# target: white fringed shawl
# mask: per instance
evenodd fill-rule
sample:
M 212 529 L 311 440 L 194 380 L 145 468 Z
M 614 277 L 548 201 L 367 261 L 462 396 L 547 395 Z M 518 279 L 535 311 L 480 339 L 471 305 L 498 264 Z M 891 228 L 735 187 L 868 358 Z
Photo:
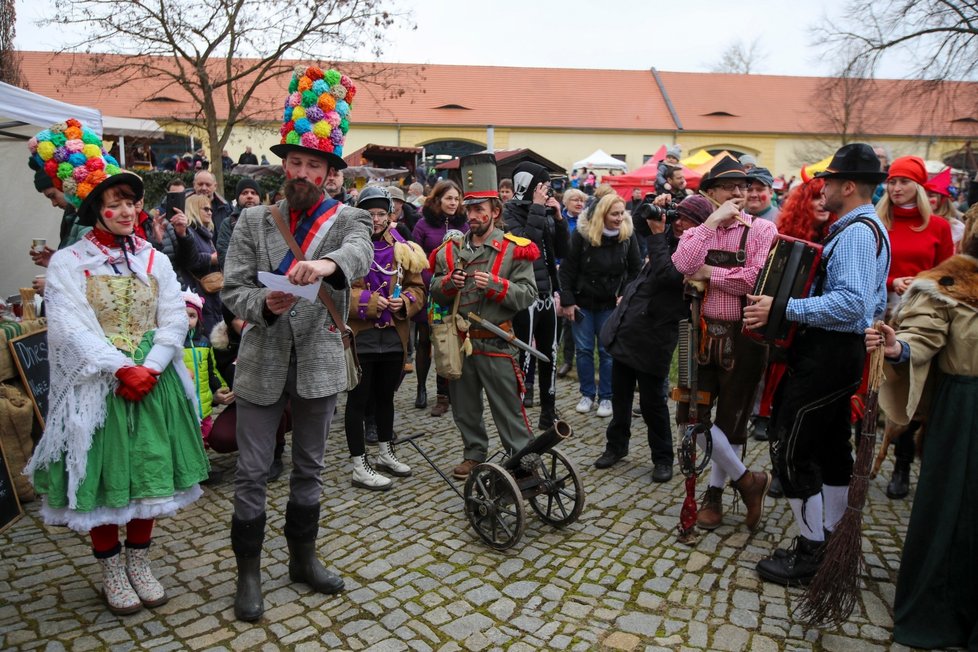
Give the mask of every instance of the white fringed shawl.
M 103 251 L 86 238 L 54 254 L 47 270 L 45 296 L 48 324 L 48 344 L 51 379 L 49 407 L 44 434 L 24 472 L 31 479 L 36 470 L 47 466 L 64 456 L 68 475 L 68 509 L 75 509 L 77 489 L 85 478 L 87 457 L 94 431 L 104 424 L 106 413 L 106 398 L 119 384 L 114 374 L 120 367 L 133 365 L 133 361 L 110 344 L 86 296 L 86 271 L 96 275 L 113 272 Z M 153 254 L 152 247 L 145 246 L 129 256 L 133 274 L 143 282 L 147 282 L 147 269 L 152 254 L 152 268 L 149 273 L 158 281 L 157 326 L 153 345 L 172 347 L 175 352 L 172 361 L 183 382 L 189 398 L 195 395 L 188 373 L 182 361 L 182 346 L 189 327 L 178 281 L 167 256 Z M 124 263 L 116 266 L 123 274 L 129 271 Z

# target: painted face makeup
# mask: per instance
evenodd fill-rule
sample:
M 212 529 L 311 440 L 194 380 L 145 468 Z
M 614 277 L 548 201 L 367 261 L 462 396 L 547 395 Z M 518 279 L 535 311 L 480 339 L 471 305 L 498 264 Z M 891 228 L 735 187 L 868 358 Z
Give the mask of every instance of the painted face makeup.
M 110 210 L 105 210 L 104 212 L 104 216 L 109 219 L 110 219 L 115 215 L 114 211 Z

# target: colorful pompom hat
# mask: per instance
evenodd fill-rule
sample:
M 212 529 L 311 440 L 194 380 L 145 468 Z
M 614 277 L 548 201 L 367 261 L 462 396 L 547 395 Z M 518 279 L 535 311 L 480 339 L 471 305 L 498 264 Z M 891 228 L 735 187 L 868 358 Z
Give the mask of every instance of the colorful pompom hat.
M 130 186 L 140 199 L 143 195 L 143 181 L 138 175 L 120 168 L 118 161 L 104 150 L 101 138 L 92 130 L 84 127 L 79 120 L 72 118 L 43 130 L 27 142 L 31 156 L 29 165 L 34 169 L 40 168 L 51 180 L 54 187 L 63 192 L 67 201 L 76 207 L 81 225 L 94 226 L 96 218 L 94 208 L 96 201 L 108 188 L 124 183 Z
M 296 151 L 322 156 L 336 169 L 343 169 L 348 166 L 342 158 L 343 147 L 349 127 L 348 118 L 356 88 L 350 78 L 333 69 L 324 71 L 319 67 L 299 65 L 295 68 L 289 87 L 289 94 L 285 102 L 280 144 L 271 147 L 272 152 L 284 159 L 289 152 Z

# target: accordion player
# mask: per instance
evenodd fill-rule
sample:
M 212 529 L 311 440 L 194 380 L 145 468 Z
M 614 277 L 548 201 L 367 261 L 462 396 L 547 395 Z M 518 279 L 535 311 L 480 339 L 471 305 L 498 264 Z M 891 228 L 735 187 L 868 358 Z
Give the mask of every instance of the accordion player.
M 809 241 L 782 235 L 778 235 L 774 241 L 765 265 L 758 277 L 753 294 L 770 296 L 773 300 L 767 324 L 759 329 L 748 329 L 745 325 L 743 333 L 756 340 L 766 342 L 780 348 L 789 348 L 797 329 L 797 324 L 786 319 L 786 307 L 789 299 L 807 297 L 819 268 L 821 258 L 822 246 Z

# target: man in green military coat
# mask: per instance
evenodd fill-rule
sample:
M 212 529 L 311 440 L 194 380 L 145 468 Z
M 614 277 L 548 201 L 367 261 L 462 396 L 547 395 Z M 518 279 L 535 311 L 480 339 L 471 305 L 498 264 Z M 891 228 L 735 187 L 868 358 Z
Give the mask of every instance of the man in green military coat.
M 430 289 L 433 302 L 450 307 L 460 293 L 458 313 L 463 316 L 472 312 L 512 333 L 511 317 L 535 301 L 537 293 L 531 262 L 539 256 L 539 251 L 530 240 L 506 234 L 495 225 L 503 208 L 497 192 L 495 158 L 490 154 L 477 154 L 460 160 L 464 193 L 463 200 L 469 229 L 461 243 L 450 239 L 436 252 Z M 453 477 L 464 480 L 476 465 L 487 460 L 488 436 L 483 416 L 483 391 L 488 401 L 491 413 L 504 447 L 511 453 L 522 449 L 530 441 L 530 428 L 522 403 L 522 379 L 515 347 L 493 334 L 473 325 L 466 334 L 471 343 L 471 351 L 464 360 L 461 377 L 449 385 L 453 417 L 464 442 L 464 461 L 453 469 Z

